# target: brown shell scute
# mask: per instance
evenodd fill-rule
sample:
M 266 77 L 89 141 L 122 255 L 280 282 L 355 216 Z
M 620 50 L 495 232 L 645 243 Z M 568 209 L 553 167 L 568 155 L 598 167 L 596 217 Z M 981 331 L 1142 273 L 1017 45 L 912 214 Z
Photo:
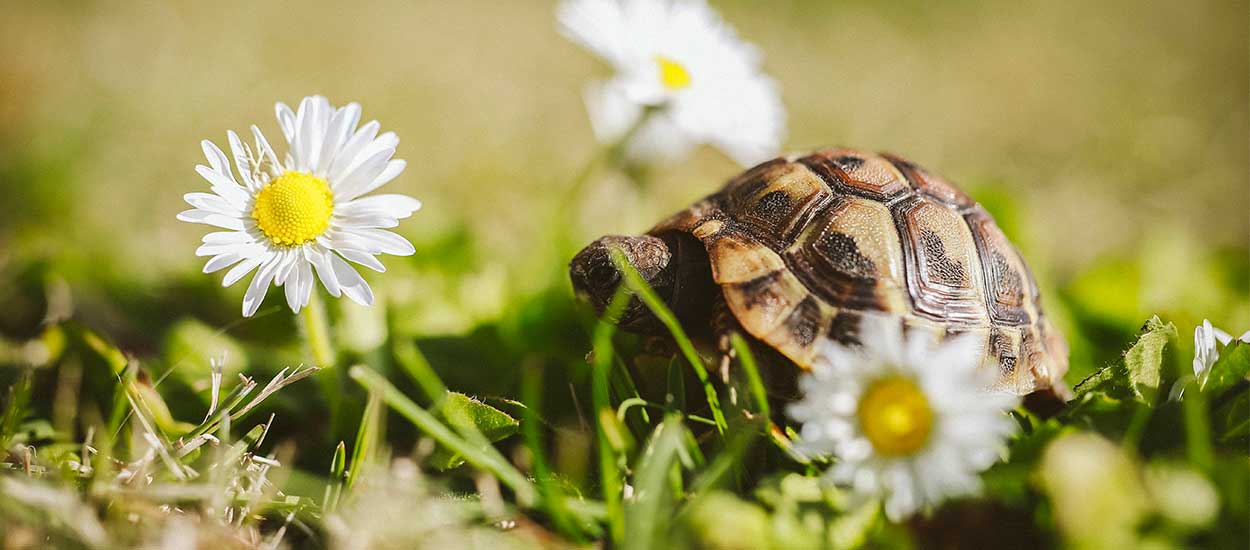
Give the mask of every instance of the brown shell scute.
M 839 197 L 831 206 L 809 224 L 805 230 L 785 252 L 784 259 L 797 276 L 815 293 L 828 303 L 843 307 L 869 310 L 898 311 L 906 307 L 905 286 L 902 263 L 897 252 L 900 248 L 897 232 L 893 230 L 889 210 L 879 203 L 856 197 Z
M 970 227 L 982 260 L 986 287 L 987 303 L 991 317 L 995 322 L 1015 326 L 1027 324 L 1036 314 L 1029 310 L 1033 308 L 1036 291 L 1027 268 L 1016 250 L 986 212 L 979 208 L 965 216 Z
M 841 191 L 885 202 L 898 198 L 908 191 L 908 183 L 902 174 L 887 160 L 881 157 L 847 149 L 829 149 L 800 159 L 801 163 L 809 167 L 824 178 L 829 185 Z
M 969 229 L 958 213 L 926 197 L 914 197 L 894 208 L 909 273 L 908 281 L 911 297 L 917 313 L 938 320 L 972 324 L 984 322 L 987 315 L 982 289 L 980 259 Z
M 898 168 L 904 175 L 914 190 L 936 199 L 943 203 L 962 209 L 972 207 L 975 203 L 972 198 L 962 191 L 942 178 L 930 173 L 923 168 L 911 162 L 896 156 L 888 154 L 882 155 Z
M 823 339 L 857 343 L 860 320 L 867 315 L 896 315 L 906 328 L 938 329 L 948 335 L 967 334 L 983 341 L 983 364 L 998 371 L 997 387 L 1020 394 L 1060 384 L 1067 367 L 1067 345 L 1042 312 L 1037 287 L 1023 259 L 990 217 L 974 200 L 947 181 L 902 158 L 845 149 L 826 149 L 793 161 L 778 158 L 748 170 L 718 192 L 656 226 L 651 232 L 684 231 L 699 239 L 707 249 L 713 280 L 721 287 L 729 310 L 749 334 L 773 347 L 801 368 L 809 368 Z
M 791 240 L 795 234 L 805 226 L 815 211 L 831 198 L 831 193 L 818 176 L 800 164 L 786 163 L 761 169 L 752 177 L 741 180 L 727 187 L 726 192 L 730 211 L 734 212 L 737 220 L 746 226 L 754 237 L 775 247 Z

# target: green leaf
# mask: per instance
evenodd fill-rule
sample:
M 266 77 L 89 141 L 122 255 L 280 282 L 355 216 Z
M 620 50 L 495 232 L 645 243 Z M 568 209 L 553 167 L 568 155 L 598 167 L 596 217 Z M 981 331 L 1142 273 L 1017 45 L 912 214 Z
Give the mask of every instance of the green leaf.
M 379 393 L 388 405 L 407 419 L 416 427 L 439 443 L 466 457 L 468 461 L 478 467 L 495 475 L 503 483 L 518 493 L 518 500 L 528 506 L 532 502 L 534 489 L 526 477 L 522 474 L 495 449 L 489 445 L 479 446 L 454 432 L 437 417 L 414 403 L 381 375 L 358 364 L 349 370 L 349 376 L 358 383 L 367 389 Z
M 1101 396 L 1119 400 L 1130 398 L 1149 404 L 1154 402 L 1161 382 L 1165 351 L 1170 342 L 1175 342 L 1178 337 L 1175 326 L 1170 323 L 1163 323 L 1157 316 L 1151 318 L 1146 324 L 1136 343 L 1126 352 L 1122 363 L 1105 367 L 1078 384 L 1076 391 L 1078 402 L 1083 403 Z
M 1202 387 L 1202 391 L 1213 395 L 1226 391 L 1247 378 L 1250 373 L 1250 345 L 1235 339 L 1229 346 L 1225 347 L 1209 373 L 1205 382 Z
M 519 422 L 504 412 L 464 394 L 456 392 L 448 392 L 443 401 L 442 408 L 437 418 L 452 426 L 473 426 L 491 442 L 499 441 L 518 432 Z M 446 470 L 458 467 L 464 463 L 463 458 L 441 446 L 429 458 L 430 465 L 442 470 Z
M 443 405 L 441 417 L 447 419 L 451 425 L 463 425 L 460 423 L 467 420 L 492 442 L 498 441 L 516 433 L 519 427 L 519 422 L 507 414 L 493 407 L 464 394 L 456 392 L 449 392 Z
M 1176 342 L 1178 335 L 1175 326 L 1170 323 L 1164 324 L 1157 316 L 1151 318 L 1147 323 L 1144 331 L 1135 344 L 1125 353 L 1125 365 L 1128 371 L 1130 384 L 1138 399 L 1148 403 L 1153 402 L 1160 384 L 1165 349 L 1170 342 Z
M 1238 392 L 1231 400 L 1212 413 L 1212 430 L 1215 435 L 1215 440 L 1224 447 L 1238 450 L 1243 449 L 1250 435 L 1250 391 Z

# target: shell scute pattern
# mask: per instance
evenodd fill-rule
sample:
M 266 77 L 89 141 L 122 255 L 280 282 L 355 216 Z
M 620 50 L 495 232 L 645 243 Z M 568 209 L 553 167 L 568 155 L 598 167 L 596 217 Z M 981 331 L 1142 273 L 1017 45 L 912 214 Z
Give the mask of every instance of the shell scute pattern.
M 812 215 L 831 199 L 832 195 L 829 189 L 818 176 L 800 164 L 787 163 L 773 166 L 760 171 L 755 177 L 743 180 L 741 184 L 726 190 L 730 206 L 737 220 L 746 226 L 754 237 L 776 248 L 787 242 L 808 223 Z
M 722 190 L 656 226 L 652 234 L 675 230 L 690 233 L 707 247 L 713 279 L 721 287 L 730 311 L 751 335 L 772 346 L 801 368 L 808 368 L 823 337 L 854 344 L 860 322 L 865 315 L 895 315 L 906 328 L 935 329 L 947 335 L 972 334 L 981 340 L 985 367 L 998 369 L 998 387 L 1021 394 L 1059 384 L 1067 366 L 1066 342 L 1043 315 L 1035 281 L 1018 252 L 985 211 L 957 187 L 902 158 L 843 149 L 827 149 L 795 160 L 777 159 L 762 164 L 731 180 Z
M 909 185 L 902 173 L 891 163 L 884 158 L 848 149 L 828 149 L 803 158 L 799 162 L 807 166 L 824 178 L 829 185 L 844 192 L 862 196 L 887 203 L 903 196 L 909 191 Z
M 912 162 L 890 154 L 881 155 L 891 162 L 904 176 L 913 189 L 922 194 L 938 200 L 943 203 L 961 209 L 971 208 L 976 202 L 968 195 L 941 177 L 933 174 Z
M 1027 324 L 1036 314 L 1029 310 L 1035 307 L 1036 291 L 1028 270 L 1018 252 L 989 216 L 981 208 L 977 208 L 965 217 L 970 227 L 982 260 L 988 300 L 989 313 L 995 322 L 1015 326 Z
M 806 288 L 789 270 L 779 270 L 748 281 L 724 285 L 723 289 L 728 305 L 749 332 L 774 345 L 781 345 L 777 338 L 767 338 L 810 294 Z
M 831 206 L 813 220 L 785 252 L 785 260 L 798 277 L 825 301 L 840 307 L 888 311 L 903 311 L 906 307 L 905 287 L 900 243 L 888 210 L 878 202 L 851 196 L 837 197 Z
M 966 224 L 957 212 L 927 197 L 917 196 L 897 205 L 894 210 L 902 242 L 909 275 L 907 279 L 916 313 L 934 319 L 958 323 L 983 324 L 987 316 L 978 251 Z

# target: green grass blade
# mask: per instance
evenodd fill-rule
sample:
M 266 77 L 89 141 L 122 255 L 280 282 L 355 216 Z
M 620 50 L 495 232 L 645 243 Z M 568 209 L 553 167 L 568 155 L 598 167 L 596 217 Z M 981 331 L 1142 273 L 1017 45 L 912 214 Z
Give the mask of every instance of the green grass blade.
M 668 329 L 682 354 L 694 370 L 705 391 L 706 398 L 719 433 L 724 434 L 727 426 L 717 393 L 712 384 L 705 365 L 699 357 L 691 341 L 672 312 L 655 293 L 637 271 L 627 260 L 618 248 L 611 251 L 614 262 L 624 275 L 626 283 L 630 288 Z
M 432 403 L 431 409 L 437 410 L 448 391 L 427 359 L 414 342 L 408 339 L 398 339 L 393 345 L 392 352 L 397 362 L 403 369 L 425 393 Z
M 615 362 L 616 368 L 611 370 L 610 375 L 610 386 L 618 401 L 621 402 L 635 398 L 640 398 L 640 394 L 629 370 L 622 360 L 618 357 Z M 639 414 L 643 423 L 649 425 L 651 421 L 650 417 L 645 409 L 640 409 Z
M 533 487 L 527 478 L 488 444 L 489 450 L 483 446 L 471 444 L 437 419 L 433 414 L 414 403 L 381 375 L 358 364 L 349 370 L 349 376 L 363 387 L 380 395 L 383 401 L 411 422 L 417 428 L 440 444 L 462 456 L 470 464 L 494 475 L 503 483 L 517 493 L 518 500 L 525 506 L 531 506 L 536 496 Z
M 329 478 L 327 482 L 323 499 L 323 505 L 326 510 L 332 511 L 336 509 L 342 491 L 344 480 L 344 470 L 346 462 L 346 450 L 345 443 L 341 441 L 336 447 L 333 455 L 329 470 Z
M 538 413 L 541 408 L 541 393 L 542 373 L 536 365 L 524 368 L 522 379 L 522 400 L 526 405 L 523 410 L 522 431 L 533 461 L 534 474 L 541 497 L 542 507 L 558 529 L 575 540 L 581 541 L 581 532 L 570 518 L 565 507 L 565 495 L 556 482 L 548 464 L 543 442 L 539 431 L 541 426 Z
M 6 403 L 3 415 L 0 419 L 0 449 L 9 449 L 12 438 L 18 432 L 19 426 L 26 415 L 32 392 L 32 369 L 27 368 L 22 370 L 17 382 L 9 387 Z
M 736 332 L 732 332 L 731 337 L 731 342 L 744 372 L 745 372 L 751 393 L 761 416 L 766 419 L 771 419 L 771 411 L 766 391 L 753 354 L 746 340 Z
M 374 462 L 378 443 L 384 438 L 384 416 L 382 408 L 382 400 L 377 392 L 369 392 L 366 404 L 354 443 L 350 466 L 346 473 L 346 487 L 350 490 L 364 468 Z
M 613 364 L 614 350 L 611 337 L 616 328 L 612 323 L 619 318 L 631 297 L 623 284 L 617 291 L 607 308 L 603 317 L 597 325 L 593 335 L 592 393 L 593 414 L 598 444 L 598 458 L 600 469 L 600 479 L 611 540 L 619 545 L 624 540 L 625 526 L 622 497 L 624 475 L 619 458 L 600 418 L 604 410 L 611 411 L 609 392 L 609 372 Z
M 666 547 L 669 520 L 677 515 L 677 495 L 672 492 L 674 469 L 679 468 L 679 457 L 687 431 L 683 425 L 679 414 L 670 413 L 654 432 L 639 463 L 634 481 L 635 497 L 626 505 L 626 531 L 630 535 L 623 540 L 621 547 L 627 550 L 643 550 Z
M 691 493 L 699 495 L 722 485 L 726 477 L 732 472 L 741 467 L 745 455 L 760 433 L 767 428 L 767 419 L 757 419 L 747 424 L 735 423 L 736 428 L 732 430 L 726 439 L 726 444 L 716 455 L 708 466 L 703 469 L 691 485 Z

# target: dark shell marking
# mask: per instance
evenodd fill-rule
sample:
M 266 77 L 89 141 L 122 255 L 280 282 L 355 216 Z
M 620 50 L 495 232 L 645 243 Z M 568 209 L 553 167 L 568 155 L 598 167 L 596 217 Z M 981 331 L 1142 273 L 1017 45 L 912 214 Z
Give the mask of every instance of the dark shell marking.
M 1021 394 L 1061 384 L 1067 365 L 1067 344 L 1042 313 L 1037 287 L 1022 258 L 984 210 L 951 183 L 900 157 L 831 148 L 791 161 L 779 158 L 756 166 L 730 181 L 723 190 L 658 224 L 651 232 L 680 231 L 691 233 L 707 248 L 713 280 L 721 286 L 729 309 L 748 333 L 773 347 L 801 368 L 809 367 L 822 338 L 856 344 L 860 319 L 868 314 L 897 316 L 904 327 L 935 329 L 948 335 L 969 334 L 983 341 L 984 366 L 998 370 L 998 387 Z

